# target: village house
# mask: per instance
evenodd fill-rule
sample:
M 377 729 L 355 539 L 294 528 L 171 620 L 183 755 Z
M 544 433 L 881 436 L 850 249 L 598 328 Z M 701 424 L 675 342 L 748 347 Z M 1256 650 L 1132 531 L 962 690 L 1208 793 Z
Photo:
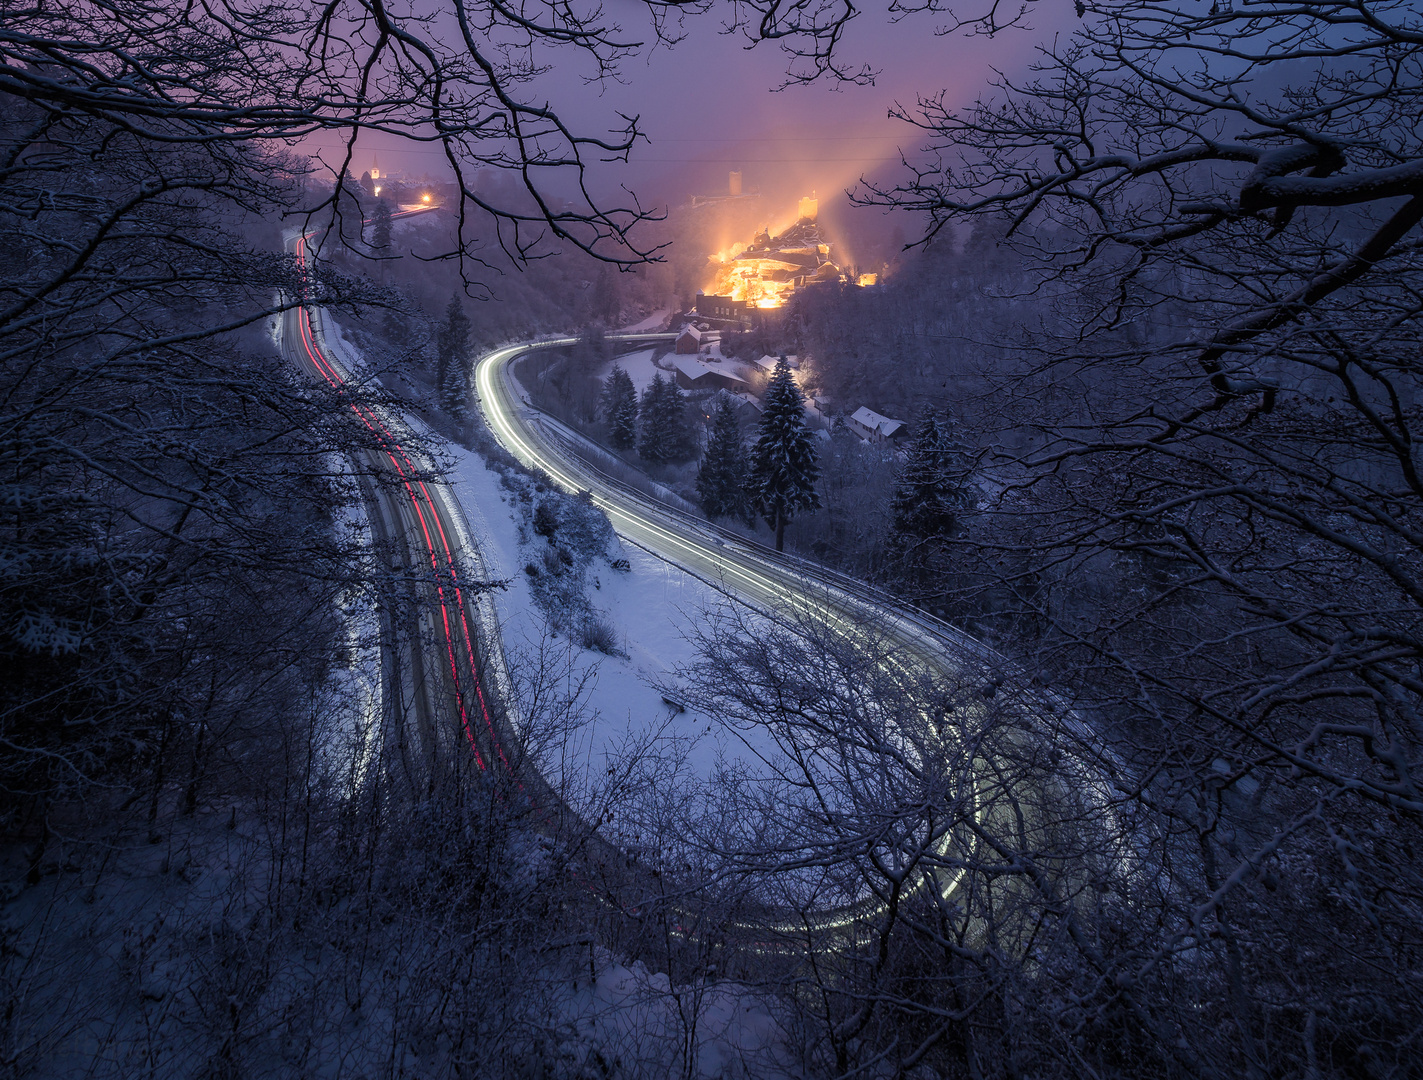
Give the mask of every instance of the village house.
M 733 391 L 744 391 L 749 389 L 748 384 L 731 370 L 714 368 L 709 366 L 698 359 L 683 355 L 676 355 L 672 359 L 677 385 L 686 390 L 723 389 Z
M 847 417 L 847 424 L 852 431 L 867 442 L 882 442 L 899 439 L 908 430 L 904 421 L 883 416 L 863 406 Z
M 740 322 L 747 313 L 747 306 L 745 302 L 736 300 L 729 296 L 711 295 L 698 293 L 695 303 L 695 310 L 698 315 L 707 318 Z
M 682 331 L 677 336 L 677 341 L 673 349 L 685 356 L 702 352 L 702 332 L 694 326 L 683 326 Z
M 768 374 L 773 374 L 779 360 L 779 356 L 769 355 L 764 355 L 752 362 Z M 800 366 L 799 356 L 789 354 L 786 358 L 788 367 L 795 371 L 799 370 Z
M 691 324 L 683 327 L 675 341 L 675 353 L 686 355 L 699 353 L 702 345 L 702 331 Z
M 765 408 L 763 403 L 749 392 L 737 392 L 732 395 L 735 400 L 735 411 L 738 422 L 743 432 L 753 431 L 758 427 Z

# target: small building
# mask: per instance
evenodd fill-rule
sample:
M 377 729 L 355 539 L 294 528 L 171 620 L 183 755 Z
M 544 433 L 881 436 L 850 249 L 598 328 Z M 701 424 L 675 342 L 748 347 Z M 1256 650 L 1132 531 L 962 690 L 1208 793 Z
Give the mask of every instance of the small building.
M 730 370 L 719 369 L 710 367 L 698 359 L 683 355 L 676 355 L 672 361 L 678 386 L 686 390 L 696 390 L 723 389 L 733 391 L 746 391 L 749 385 Z
M 764 411 L 764 404 L 752 394 L 744 392 L 737 392 L 733 394 L 737 420 L 743 432 L 755 429 L 759 424 Z
M 846 418 L 848 427 L 864 440 L 870 442 L 881 442 L 898 439 L 908 430 L 904 421 L 883 416 L 866 407 L 862 407 Z
M 754 361 L 756 365 L 769 374 L 773 374 L 779 360 L 778 356 L 768 354 L 762 356 Z M 795 372 L 801 367 L 798 355 L 786 355 L 787 366 Z
M 690 355 L 699 353 L 702 342 L 702 332 L 697 327 L 689 325 L 682 329 L 675 341 L 675 350 L 676 354 Z
M 709 295 L 699 293 L 696 298 L 695 309 L 699 316 L 722 320 L 740 321 L 747 313 L 748 309 L 746 302 L 736 300 L 729 296 Z

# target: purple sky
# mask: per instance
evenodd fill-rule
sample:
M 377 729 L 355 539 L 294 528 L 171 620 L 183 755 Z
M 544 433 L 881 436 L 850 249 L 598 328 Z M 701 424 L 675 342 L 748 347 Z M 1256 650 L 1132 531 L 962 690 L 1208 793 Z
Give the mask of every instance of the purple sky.
M 747 187 L 807 189 L 815 186 L 823 200 L 837 197 L 864 172 L 897 160 L 898 146 L 911 153 L 921 142 L 914 130 L 886 115 L 895 101 L 911 105 L 917 95 L 948 90 L 950 99 L 968 106 L 985 88 L 993 67 L 1020 72 L 1031 59 L 1033 44 L 1049 34 L 1046 17 L 1057 7 L 1073 22 L 1071 0 L 1058 0 L 1033 12 L 1037 30 L 1008 32 L 994 39 L 934 35 L 935 17 L 913 17 L 893 25 L 881 13 L 868 13 L 854 22 L 845 55 L 880 71 L 873 87 L 823 83 L 778 91 L 786 59 L 774 46 L 760 45 L 748 52 L 741 37 L 719 35 L 711 18 L 692 24 L 687 39 L 673 50 L 660 50 L 645 64 L 628 65 L 624 85 L 606 91 L 599 104 L 640 113 L 652 144 L 640 148 L 629 171 L 663 199 L 723 187 L 729 167 L 740 164 Z
M 639 114 L 652 143 L 640 145 L 630 166 L 601 166 L 598 178 L 605 190 L 623 182 L 651 201 L 678 203 L 692 193 L 725 190 L 728 169 L 740 165 L 747 190 L 758 187 L 778 200 L 815 189 L 826 207 L 867 171 L 887 175 L 901 145 L 911 156 L 921 141 L 911 128 L 886 116 L 894 102 L 911 104 L 918 95 L 947 90 L 950 100 L 968 106 L 985 88 L 994 67 L 1019 75 L 1032 60 L 1034 45 L 1075 24 L 1072 0 L 1043 0 L 1030 12 L 1031 29 L 1008 30 L 995 38 L 934 35 L 941 18 L 914 15 L 894 25 L 882 11 L 868 12 L 854 22 L 844 55 L 880 71 L 874 86 L 819 84 L 777 91 L 787 60 L 772 44 L 746 50 L 744 37 L 717 33 L 721 21 L 714 15 L 690 20 L 683 43 L 626 61 L 621 85 L 586 87 L 561 58 L 539 87 L 565 118 L 599 134 L 616 122 L 616 111 Z M 399 150 L 393 142 L 364 140 L 354 162 L 357 173 L 369 166 L 371 149 L 380 153 L 387 168 L 398 164 L 411 174 L 440 171 L 441 155 L 429 149 Z M 612 0 L 631 38 L 645 34 L 639 0 Z

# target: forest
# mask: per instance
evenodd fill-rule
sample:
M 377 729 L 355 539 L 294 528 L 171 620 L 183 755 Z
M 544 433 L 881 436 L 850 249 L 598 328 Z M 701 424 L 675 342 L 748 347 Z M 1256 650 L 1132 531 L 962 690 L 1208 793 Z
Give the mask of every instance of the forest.
M 601 80 L 714 21 L 785 55 L 788 83 L 868 80 L 843 53 L 859 9 L 840 3 L 645 4 L 641 45 L 598 6 L 441 2 L 411 13 L 369 0 L 321 6 L 229 0 L 198 6 L 63 0 L 0 6 L 0 1065 L 21 1076 L 876 1077 L 1410 1077 L 1423 1050 L 1423 489 L 1413 435 L 1423 410 L 1423 17 L 1406 0 L 1225 3 L 1079 0 L 1074 27 L 962 108 L 932 84 L 895 114 L 923 147 L 892 182 L 862 182 L 850 197 L 906 226 L 880 283 L 804 288 L 775 327 L 723 335 L 733 357 L 784 356 L 750 420 L 724 395 L 623 382 L 609 333 L 690 302 L 710 248 L 702 216 L 599 193 L 591 174 L 638 151 L 640 129 L 585 134 L 539 90 L 551 56 L 573 57 Z M 523 725 L 506 770 L 416 760 L 412 717 L 372 702 L 371 683 L 403 678 L 395 640 L 441 577 L 401 562 L 364 509 L 404 482 L 435 481 L 455 445 L 483 454 L 534 530 L 611 534 L 602 514 L 502 451 L 472 405 L 469 367 L 493 346 L 553 335 L 579 342 L 528 365 L 536 406 L 609 448 L 626 481 L 884 598 L 885 622 L 844 629 L 796 609 L 706 611 L 675 702 L 774 748 L 769 775 L 729 766 L 704 785 L 656 743 L 629 745 L 602 775 L 562 771 L 588 691 L 558 651 L 520 657 L 508 690 Z M 357 139 L 374 132 L 440 148 L 454 195 L 429 214 L 395 218 L 351 177 Z M 277 349 L 285 319 L 303 305 L 333 313 L 369 363 L 339 389 L 306 379 Z M 972 641 L 953 677 L 894 646 L 892 619 L 911 609 Z M 999 5 L 956 12 L 929 0 L 893 9 L 952 35 L 1031 33 Z M 413 416 L 408 477 L 365 465 L 388 450 L 361 410 Z M 863 442 L 842 423 L 860 405 L 907 421 L 899 442 Z M 843 417 L 818 432 L 801 404 L 812 389 Z M 587 620 L 579 648 L 612 651 L 612 633 Z M 729 1033 L 742 1015 L 771 1033 L 754 1047 Z M 458 567 L 472 593 L 505 587 Z

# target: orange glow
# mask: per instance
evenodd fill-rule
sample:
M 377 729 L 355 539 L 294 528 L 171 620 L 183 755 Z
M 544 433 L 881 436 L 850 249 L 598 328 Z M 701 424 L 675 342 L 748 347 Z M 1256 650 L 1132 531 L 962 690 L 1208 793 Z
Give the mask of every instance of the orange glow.
M 857 284 L 862 287 L 872 286 L 877 284 L 879 275 L 876 273 L 863 273 L 858 276 Z
M 840 268 L 830 259 L 830 245 L 825 242 L 816 223 L 818 204 L 813 197 L 799 200 L 799 216 L 777 229 L 763 228 L 747 243 L 734 243 L 713 255 L 709 269 L 713 278 L 703 291 L 709 295 L 724 296 L 762 310 L 782 307 L 799 288 L 808 283 L 842 280 Z
M 429 203 L 431 200 L 431 196 L 428 194 L 424 194 L 422 197 L 422 203 Z
M 382 188 L 378 185 L 374 187 L 374 195 L 378 197 L 380 195 Z

